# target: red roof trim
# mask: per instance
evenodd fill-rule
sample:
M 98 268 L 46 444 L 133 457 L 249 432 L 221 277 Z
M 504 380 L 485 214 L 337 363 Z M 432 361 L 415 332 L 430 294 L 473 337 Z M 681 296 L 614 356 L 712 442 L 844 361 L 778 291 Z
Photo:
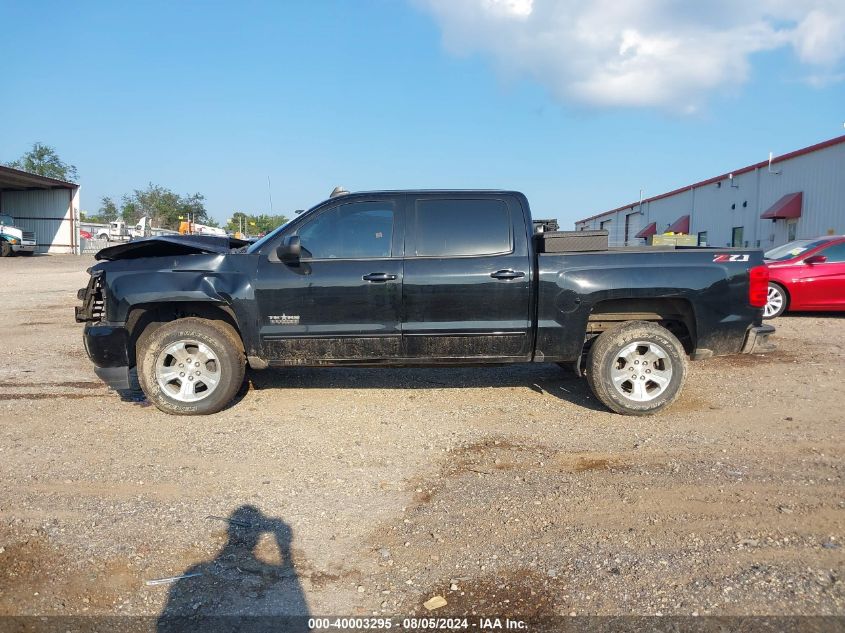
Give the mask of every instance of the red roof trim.
M 801 217 L 802 208 L 803 192 L 796 192 L 798 193 L 787 194 L 783 196 L 761 215 L 761 219 L 789 219 Z
M 651 236 L 657 234 L 657 222 L 652 222 L 645 227 L 638 233 L 635 236 L 635 238 L 642 238 L 646 239 Z
M 721 181 L 727 179 L 731 173 L 735 176 L 768 166 L 770 161 L 766 160 L 749 166 L 689 185 L 652 197 L 642 200 L 643 204 L 669 197 L 685 191 Z M 845 143 L 845 135 L 844 135 L 772 158 L 772 165 L 777 163 L 834 146 Z M 614 209 L 594 215 L 575 222 L 585 222 L 626 209 L 634 209 L 641 203 L 637 202 L 626 204 Z
M 665 232 L 670 233 L 685 234 L 689 234 L 690 224 L 690 215 L 683 215 L 676 220 L 673 224 L 669 226 Z

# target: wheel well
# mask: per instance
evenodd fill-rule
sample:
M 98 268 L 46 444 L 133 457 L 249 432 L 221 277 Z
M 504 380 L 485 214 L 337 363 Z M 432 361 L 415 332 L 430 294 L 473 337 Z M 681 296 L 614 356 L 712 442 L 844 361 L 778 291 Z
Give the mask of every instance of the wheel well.
M 631 320 L 655 322 L 663 326 L 675 335 L 683 345 L 688 355 L 695 351 L 697 336 L 694 311 L 690 302 L 684 299 L 668 298 L 664 299 L 620 299 L 601 301 L 594 305 L 587 323 L 587 343 L 600 333 L 618 325 L 622 322 Z
M 788 290 L 785 285 L 778 281 L 770 280 L 769 282 L 770 284 L 778 286 L 784 295 L 786 302 L 786 307 L 788 308 L 791 299 L 790 294 Z
M 233 311 L 228 306 L 205 302 L 176 302 L 174 303 L 161 303 L 139 304 L 132 307 L 127 317 L 126 326 L 130 336 L 129 354 L 130 366 L 135 366 L 135 350 L 137 342 L 144 333 L 163 324 L 180 318 L 195 317 L 226 322 L 233 327 L 240 337 L 240 331 Z

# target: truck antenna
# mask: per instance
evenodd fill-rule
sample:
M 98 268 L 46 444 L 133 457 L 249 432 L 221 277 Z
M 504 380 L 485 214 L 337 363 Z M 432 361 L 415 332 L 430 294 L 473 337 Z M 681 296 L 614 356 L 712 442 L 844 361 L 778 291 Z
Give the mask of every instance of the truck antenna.
M 273 215 L 273 209 L 272 194 L 270 181 L 270 177 L 269 174 L 267 178 L 268 182 L 268 192 L 270 208 L 271 215 Z

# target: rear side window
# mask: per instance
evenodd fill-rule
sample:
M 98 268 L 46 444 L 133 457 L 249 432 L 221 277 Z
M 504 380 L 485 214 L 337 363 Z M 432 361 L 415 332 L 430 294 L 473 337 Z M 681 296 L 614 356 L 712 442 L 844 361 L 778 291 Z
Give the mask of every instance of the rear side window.
M 509 253 L 512 249 L 511 222 L 506 201 L 494 199 L 434 199 L 416 201 L 414 231 L 417 256 L 428 257 L 476 256 Z

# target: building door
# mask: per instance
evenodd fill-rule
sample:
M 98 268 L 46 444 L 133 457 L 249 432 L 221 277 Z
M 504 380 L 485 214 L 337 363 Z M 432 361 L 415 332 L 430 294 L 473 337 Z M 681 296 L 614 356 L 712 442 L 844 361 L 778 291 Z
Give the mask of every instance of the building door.
M 606 220 L 600 222 L 599 229 L 608 231 L 608 237 L 609 245 L 615 246 L 616 245 L 615 239 L 613 235 L 611 235 L 612 231 L 611 232 L 612 226 L 612 220 Z
M 734 227 L 732 230 L 732 238 L 731 247 L 742 247 L 743 243 L 743 227 Z
M 409 199 L 404 267 L 402 340 L 404 357 L 436 362 L 440 360 L 493 358 L 516 361 L 529 359 L 531 354 L 530 321 L 532 289 L 526 218 L 521 204 L 511 196 L 475 198 L 470 193 L 462 195 L 419 195 Z

